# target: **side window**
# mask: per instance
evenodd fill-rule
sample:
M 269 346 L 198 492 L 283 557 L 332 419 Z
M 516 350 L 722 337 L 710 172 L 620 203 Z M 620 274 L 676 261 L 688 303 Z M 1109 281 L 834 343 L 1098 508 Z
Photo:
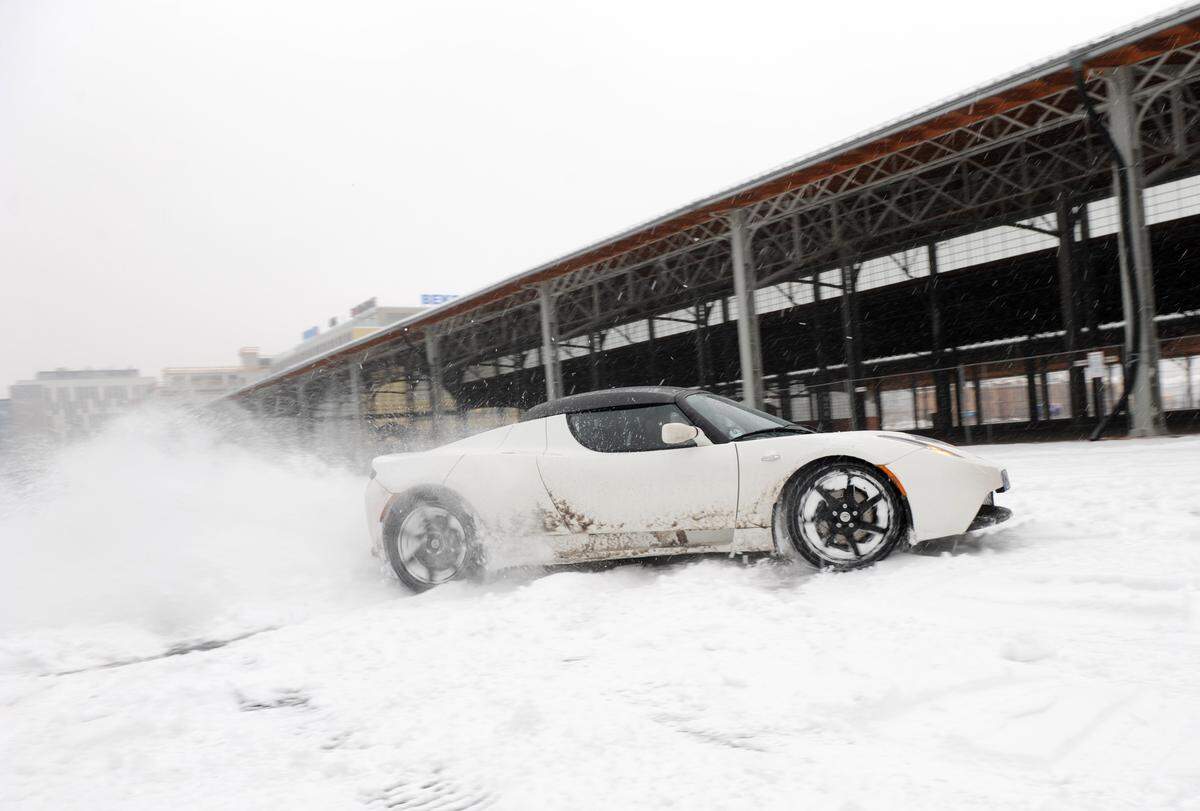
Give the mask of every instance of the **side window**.
M 692 423 L 673 403 L 638 407 L 601 410 L 567 414 L 567 421 L 574 437 L 584 446 L 594 451 L 607 452 L 629 452 L 661 450 L 692 446 L 694 442 L 683 445 L 668 445 L 662 442 L 661 429 L 663 425 L 672 422 Z

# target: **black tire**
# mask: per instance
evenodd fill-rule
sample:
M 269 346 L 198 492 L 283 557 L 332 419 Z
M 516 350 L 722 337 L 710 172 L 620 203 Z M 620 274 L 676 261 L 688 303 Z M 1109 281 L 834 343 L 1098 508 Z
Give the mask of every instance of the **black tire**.
M 903 498 L 888 476 L 873 466 L 857 461 L 831 460 L 804 471 L 785 487 L 778 506 L 781 520 L 777 524 L 786 535 L 786 541 L 807 562 L 817 568 L 844 570 L 868 566 L 887 557 L 906 535 L 907 515 Z
M 421 491 L 404 495 L 396 499 L 390 507 L 383 526 L 383 547 L 392 569 L 401 583 L 413 592 L 420 593 L 449 581 L 478 576 L 483 566 L 482 551 L 478 543 L 474 521 L 459 499 L 447 492 Z

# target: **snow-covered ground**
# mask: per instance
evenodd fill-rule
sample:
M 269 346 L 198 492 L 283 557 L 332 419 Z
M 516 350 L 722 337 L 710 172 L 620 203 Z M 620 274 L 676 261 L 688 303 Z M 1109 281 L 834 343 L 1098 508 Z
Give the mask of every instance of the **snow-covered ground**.
M 1200 438 L 979 447 L 1009 468 L 1015 489 L 999 499 L 1018 516 L 993 534 L 918 554 L 900 554 L 865 572 L 819 575 L 796 566 L 720 559 L 619 567 L 604 572 L 514 573 L 484 585 L 456 584 L 409 598 L 379 573 L 366 554 L 358 477 L 259 445 L 248 451 L 163 418 L 124 424 L 53 463 L 42 485 L 10 488 L 0 506 L 0 803 L 13 807 L 412 808 L 884 808 L 889 807 L 1200 808 Z M 258 632 L 223 647 L 97 669 L 100 664 L 152 657 L 178 644 Z

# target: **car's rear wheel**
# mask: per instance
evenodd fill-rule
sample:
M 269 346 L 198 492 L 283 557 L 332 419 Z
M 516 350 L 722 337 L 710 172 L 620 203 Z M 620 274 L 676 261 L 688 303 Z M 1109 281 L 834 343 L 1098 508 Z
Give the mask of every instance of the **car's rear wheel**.
M 392 504 L 384 523 L 383 538 L 386 555 L 398 579 L 412 591 L 421 592 L 450 581 L 476 573 L 481 567 L 481 554 L 476 540 L 474 523 L 469 514 L 456 499 L 447 494 L 433 493 L 418 493 L 402 497 Z
M 867 566 L 888 556 L 903 537 L 906 519 L 901 496 L 886 474 L 867 464 L 850 461 L 832 461 L 819 465 L 795 478 L 785 490 L 779 505 L 783 528 L 791 545 L 801 557 L 816 567 L 846 569 Z

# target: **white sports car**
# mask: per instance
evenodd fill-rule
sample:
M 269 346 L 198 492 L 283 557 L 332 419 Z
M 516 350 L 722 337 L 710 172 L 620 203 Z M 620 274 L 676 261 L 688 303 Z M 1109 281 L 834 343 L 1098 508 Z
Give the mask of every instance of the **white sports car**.
M 560 564 L 684 553 L 769 553 L 800 557 L 816 567 L 853 568 L 880 561 L 898 546 L 957 534 L 1008 519 L 1010 512 L 994 504 L 993 493 L 1008 490 L 1006 471 L 950 445 L 908 434 L 880 431 L 818 433 L 706 391 L 665 387 L 610 389 L 566 397 L 531 408 L 520 422 L 422 452 L 380 456 L 374 460 L 365 502 L 375 555 L 385 558 L 405 586 L 418 591 L 479 571 L 485 565 Z

